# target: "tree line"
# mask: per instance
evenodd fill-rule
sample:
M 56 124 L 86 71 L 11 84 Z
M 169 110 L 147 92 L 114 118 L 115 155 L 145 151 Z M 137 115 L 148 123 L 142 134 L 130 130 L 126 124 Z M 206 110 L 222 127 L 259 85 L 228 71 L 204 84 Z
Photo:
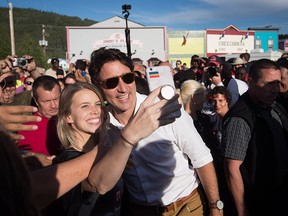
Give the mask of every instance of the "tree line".
M 89 26 L 97 23 L 97 21 L 85 19 L 83 21 L 81 18 L 72 16 L 61 15 L 51 12 L 47 12 L 34 9 L 13 8 L 13 12 L 15 47 L 16 55 L 20 56 L 27 54 L 34 56 L 36 64 L 47 69 L 47 59 L 54 57 L 62 58 L 66 58 L 67 45 L 66 40 L 66 31 L 65 26 Z M 0 7 L 0 59 L 4 59 L 6 56 L 11 54 L 10 32 L 9 17 L 9 9 L 5 7 Z M 42 40 L 42 25 L 45 25 L 45 38 L 48 42 L 48 46 L 46 48 L 46 56 L 44 56 L 43 48 L 39 44 L 39 40 Z

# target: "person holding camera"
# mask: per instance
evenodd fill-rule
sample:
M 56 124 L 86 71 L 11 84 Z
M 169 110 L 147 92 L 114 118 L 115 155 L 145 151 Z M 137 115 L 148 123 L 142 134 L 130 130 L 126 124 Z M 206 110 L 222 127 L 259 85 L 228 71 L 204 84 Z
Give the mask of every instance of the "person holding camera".
M 216 86 L 224 86 L 228 89 L 231 94 L 232 98 L 231 103 L 229 107 L 231 107 L 238 99 L 240 95 L 239 93 L 238 86 L 237 82 L 235 80 L 232 76 L 232 69 L 231 64 L 225 61 L 222 62 L 222 61 L 220 57 L 216 55 L 212 55 L 207 59 L 207 63 L 205 68 L 204 69 L 204 80 L 206 80 L 205 85 L 208 89 L 212 89 Z
M 191 66 L 189 69 L 185 70 L 181 70 L 174 75 L 174 80 L 176 87 L 177 88 L 181 88 L 182 83 L 186 81 L 187 80 L 195 80 L 199 82 L 201 82 L 202 78 L 203 67 L 202 67 L 205 62 L 205 60 L 201 58 L 197 55 L 193 55 L 191 58 L 190 64 Z
M 15 71 L 20 69 L 24 72 L 33 71 L 33 76 L 36 77 L 39 75 L 36 70 L 36 65 L 33 59 L 33 57 L 27 55 L 22 57 L 23 58 L 17 58 L 17 56 L 12 56 L 8 55 L 5 59 L 0 61 L 0 74 L 1 72 L 0 80 L 0 84 L 2 91 L 2 93 L 0 99 L 1 105 L 31 105 L 31 92 L 27 91 L 24 91 L 18 94 L 16 94 L 16 79 L 17 75 Z

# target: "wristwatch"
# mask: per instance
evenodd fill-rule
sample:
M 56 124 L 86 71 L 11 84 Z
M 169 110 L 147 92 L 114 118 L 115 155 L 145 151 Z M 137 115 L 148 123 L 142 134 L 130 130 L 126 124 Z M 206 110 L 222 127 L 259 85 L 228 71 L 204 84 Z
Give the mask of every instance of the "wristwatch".
M 209 207 L 211 208 L 215 208 L 219 210 L 223 210 L 224 206 L 224 204 L 221 200 L 217 200 L 217 201 L 213 203 L 209 203 Z

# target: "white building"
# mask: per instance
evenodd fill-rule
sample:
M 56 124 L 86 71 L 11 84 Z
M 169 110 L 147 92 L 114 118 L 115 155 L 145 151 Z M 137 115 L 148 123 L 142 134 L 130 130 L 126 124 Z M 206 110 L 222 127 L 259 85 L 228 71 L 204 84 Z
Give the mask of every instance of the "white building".
M 115 48 L 119 49 L 123 52 L 127 53 L 126 39 L 125 35 L 126 21 L 123 17 L 116 16 L 90 26 L 66 26 L 67 44 L 67 58 L 70 62 L 74 62 L 78 59 L 89 59 L 92 52 L 100 47 Z M 140 58 L 145 65 L 150 58 L 157 58 L 163 61 L 167 61 L 168 57 L 166 31 L 166 27 L 162 26 L 144 26 L 135 22 L 128 20 L 128 28 L 130 29 L 131 51 L 132 55 L 131 58 Z

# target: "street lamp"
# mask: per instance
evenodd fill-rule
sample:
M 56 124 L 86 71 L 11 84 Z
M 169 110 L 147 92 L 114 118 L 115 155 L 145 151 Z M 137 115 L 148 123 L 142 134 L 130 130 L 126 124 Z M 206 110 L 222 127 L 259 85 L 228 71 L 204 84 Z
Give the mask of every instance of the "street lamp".
M 127 53 L 127 54 L 130 59 L 132 55 L 131 52 L 131 48 L 130 33 L 130 29 L 128 27 L 128 18 L 130 14 L 129 10 L 131 10 L 131 5 L 127 5 L 125 4 L 123 5 L 122 6 L 122 14 L 124 14 L 124 17 L 126 21 L 125 35 L 126 39 Z

